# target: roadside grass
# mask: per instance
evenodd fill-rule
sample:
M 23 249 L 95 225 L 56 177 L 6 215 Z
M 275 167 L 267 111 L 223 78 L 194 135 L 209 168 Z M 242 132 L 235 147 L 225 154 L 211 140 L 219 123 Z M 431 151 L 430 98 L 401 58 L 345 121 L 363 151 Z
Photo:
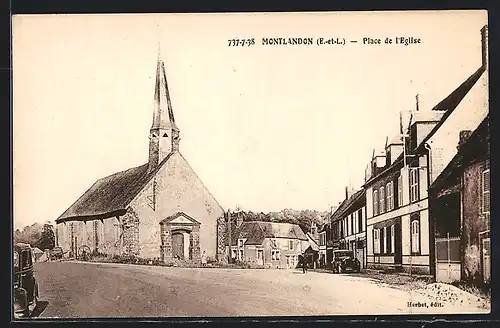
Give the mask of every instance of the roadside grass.
M 425 276 L 411 275 L 403 273 L 386 273 L 382 271 L 374 270 L 364 270 L 360 273 L 356 273 L 351 275 L 362 277 L 369 278 L 379 283 L 383 283 L 391 286 L 391 287 L 407 291 L 417 290 L 424 288 L 428 284 L 432 282 L 430 277 Z
M 94 253 L 89 255 L 87 261 L 91 262 L 106 263 L 113 263 L 130 264 L 154 266 L 175 267 L 198 268 L 216 268 L 239 269 L 264 269 L 264 266 L 251 263 L 237 261 L 234 263 L 228 264 L 230 263 L 219 262 L 212 259 L 207 259 L 207 263 L 205 264 L 181 260 L 174 260 L 168 263 L 164 263 L 158 258 L 143 258 L 131 255 L 111 255 L 99 253 Z
M 450 285 L 452 285 L 458 288 L 479 298 L 484 300 L 488 303 L 491 304 L 491 289 L 489 288 L 479 288 L 479 287 L 472 284 L 465 282 L 461 281 L 459 282 L 455 282 Z
M 431 276 L 414 275 L 410 275 L 406 273 L 387 273 L 382 271 L 372 270 L 365 270 L 358 274 L 352 274 L 355 276 L 363 277 L 371 279 L 377 283 L 386 284 L 390 287 L 406 291 L 417 292 L 426 295 L 433 300 L 437 302 L 444 302 L 452 304 L 469 305 L 483 309 L 489 309 L 491 302 L 491 291 L 485 291 L 476 286 L 462 282 L 457 282 L 449 284 L 441 283 L 436 283 Z

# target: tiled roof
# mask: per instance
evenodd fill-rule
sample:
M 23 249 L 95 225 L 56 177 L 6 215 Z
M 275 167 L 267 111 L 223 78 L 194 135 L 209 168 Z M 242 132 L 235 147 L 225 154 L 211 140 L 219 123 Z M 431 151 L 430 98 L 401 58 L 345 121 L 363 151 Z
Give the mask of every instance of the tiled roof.
M 281 223 L 258 221 L 248 221 L 242 223 L 240 227 L 237 228 L 235 233 L 232 236 L 232 245 L 237 245 L 237 239 L 246 239 L 245 245 L 261 245 L 265 238 L 286 238 L 304 240 L 309 240 L 298 224 Z
M 125 214 L 125 208 L 145 186 L 150 180 L 171 156 L 171 152 L 158 166 L 155 170 L 148 172 L 149 163 L 113 174 L 98 180 L 78 199 L 62 214 L 56 219 L 56 223 L 73 220 L 82 220 L 101 219 Z

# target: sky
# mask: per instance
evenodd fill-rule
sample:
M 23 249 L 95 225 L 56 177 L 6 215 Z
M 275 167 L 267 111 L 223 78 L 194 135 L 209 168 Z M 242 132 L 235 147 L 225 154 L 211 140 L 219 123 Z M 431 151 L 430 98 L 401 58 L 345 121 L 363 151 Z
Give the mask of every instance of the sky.
M 239 207 L 247 210 L 267 212 L 287 208 L 326 211 L 343 200 L 347 184 L 359 189 L 364 181 L 364 172 L 374 149 L 382 150 L 387 136 L 391 139 L 399 132 L 399 112 L 413 110 L 419 93 L 420 110 L 428 110 L 451 92 L 481 65 L 480 29 L 487 23 L 486 11 L 449 12 L 384 12 L 220 14 L 90 15 L 26 15 L 13 17 L 13 138 L 14 224 L 16 228 L 36 222 L 53 221 L 99 178 L 146 163 L 148 151 L 148 135 L 152 120 L 154 85 L 158 47 L 165 66 L 175 118 L 181 134 L 180 151 L 224 209 Z M 264 46 L 261 39 L 277 37 L 343 38 L 359 42 L 342 45 Z M 399 44 L 363 45 L 362 38 L 412 37 L 421 39 L 421 43 L 407 46 Z M 234 38 L 255 38 L 255 46 L 229 47 L 228 40 Z

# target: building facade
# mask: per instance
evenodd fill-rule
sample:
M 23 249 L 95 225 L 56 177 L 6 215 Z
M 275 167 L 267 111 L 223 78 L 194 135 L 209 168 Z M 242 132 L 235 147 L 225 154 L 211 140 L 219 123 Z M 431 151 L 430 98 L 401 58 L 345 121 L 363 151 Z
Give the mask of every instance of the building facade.
M 319 234 L 318 247 L 319 245 L 319 264 L 320 268 L 325 268 L 327 265 L 327 231 L 329 228 L 329 224 L 325 222 L 320 228 L 318 232 Z
M 348 249 L 353 251 L 356 258 L 360 261 L 362 269 L 366 267 L 367 260 L 366 239 L 366 199 L 364 189 L 359 190 L 352 193 L 346 187 L 346 198 L 335 212 L 331 215 L 332 232 L 331 237 L 334 250 L 341 250 Z
M 310 244 L 307 237 L 300 227 L 296 224 L 255 221 L 242 222 L 235 228 L 231 240 L 231 255 L 234 260 L 271 268 L 285 268 L 292 269 L 296 268 L 299 263 L 299 257 L 309 248 Z
M 434 224 L 436 255 L 436 281 L 441 282 L 447 282 L 464 281 L 478 286 L 489 287 L 491 280 L 491 238 L 490 234 L 491 222 L 490 173 L 489 121 L 488 116 L 475 131 L 461 131 L 457 154 L 432 184 L 429 195 L 430 199 L 430 211 Z
M 217 258 L 217 221 L 223 214 L 223 210 L 190 166 L 179 150 L 180 132 L 175 122 L 167 83 L 164 62 L 158 57 L 154 97 L 153 122 L 149 132 L 149 161 L 143 165 L 110 175 L 97 181 L 56 220 L 57 244 L 72 257 L 78 256 L 83 250 L 107 254 L 129 255 L 169 262 L 176 260 L 200 261 L 202 252 L 213 258 Z
M 487 25 L 481 31 L 481 64 L 478 69 L 445 98 L 432 108 L 427 109 L 418 107 L 410 113 L 408 129 L 404 130 L 401 122 L 401 139 L 386 144 L 385 151 L 373 156 L 365 177 L 367 215 L 368 267 L 394 269 L 435 275 L 435 236 L 432 230 L 434 224 L 433 219 L 429 214 L 429 200 L 428 193 L 429 187 L 455 155 L 459 132 L 463 130 L 475 130 L 488 113 L 487 34 Z

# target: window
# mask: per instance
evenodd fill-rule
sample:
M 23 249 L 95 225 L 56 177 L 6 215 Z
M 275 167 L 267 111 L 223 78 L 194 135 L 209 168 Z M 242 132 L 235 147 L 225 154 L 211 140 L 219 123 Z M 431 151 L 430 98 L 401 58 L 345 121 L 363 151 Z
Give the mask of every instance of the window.
M 374 244 L 374 254 L 379 254 L 380 252 L 380 231 L 379 229 L 375 229 L 373 230 Z
M 14 266 L 15 268 L 19 268 L 19 253 L 15 251 L 14 252 Z
M 21 258 L 22 260 L 22 264 L 21 269 L 24 269 L 30 267 L 32 264 L 32 257 L 28 251 L 23 251 L 22 254 Z
M 375 216 L 379 214 L 378 205 L 378 192 L 379 191 L 375 190 L 373 192 L 373 216 Z
M 418 183 L 418 168 L 410 168 L 410 202 L 412 202 L 417 201 L 419 196 Z
M 293 250 L 294 248 L 294 241 L 293 240 L 289 240 L 289 250 Z
M 351 218 L 351 234 L 355 234 L 356 233 L 355 228 L 354 212 L 353 214 L 352 212 L 350 216 Z
M 395 251 L 395 225 L 391 225 L 390 232 L 390 253 L 394 253 Z
M 414 253 L 418 253 L 420 250 L 420 232 L 419 219 L 417 218 L 418 219 L 413 219 L 411 222 L 411 252 Z
M 379 190 L 379 194 L 380 200 L 379 198 L 380 203 L 379 210 L 380 213 L 384 213 L 385 211 L 385 189 L 383 185 Z
M 118 242 L 120 239 L 120 225 L 118 224 L 114 224 L 115 230 L 115 242 Z
M 238 246 L 239 248 L 243 247 L 244 241 L 243 239 L 238 239 Z
M 482 173 L 482 213 L 490 213 L 490 170 L 488 165 L 487 167 Z
M 401 174 L 398 178 L 397 184 L 398 190 L 398 207 L 404 206 L 403 205 L 403 188 L 402 177 Z
M 362 209 L 359 209 L 357 213 L 358 221 L 358 232 L 362 232 L 364 231 L 363 222 Z
M 280 251 L 278 250 L 272 250 L 271 254 L 272 258 L 272 260 L 279 261 L 280 259 Z
M 393 182 L 389 182 L 386 186 L 387 200 L 387 211 L 393 210 L 394 209 L 394 205 L 393 186 Z
M 237 250 L 236 249 L 232 249 L 232 258 L 236 258 L 237 256 Z
M 380 238 L 380 239 L 382 243 L 382 250 L 383 254 L 386 254 L 387 252 L 387 244 L 386 240 L 387 236 L 387 230 L 385 226 L 382 230 L 382 234 Z

